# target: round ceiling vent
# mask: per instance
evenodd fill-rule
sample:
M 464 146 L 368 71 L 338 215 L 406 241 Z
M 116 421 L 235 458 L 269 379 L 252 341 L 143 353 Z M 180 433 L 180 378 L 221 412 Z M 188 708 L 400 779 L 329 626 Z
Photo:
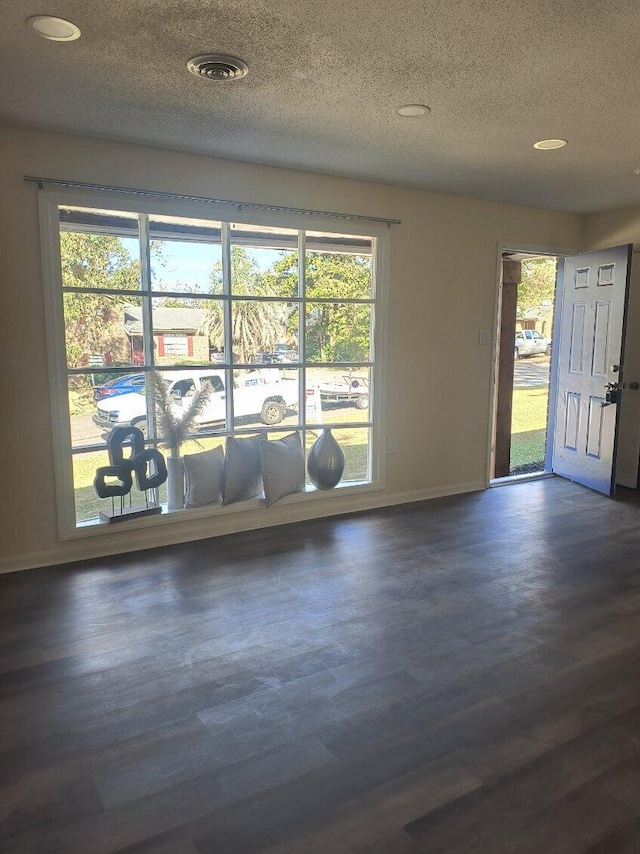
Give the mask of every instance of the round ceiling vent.
M 206 54 L 194 57 L 188 61 L 187 68 L 193 74 L 208 80 L 227 81 L 240 79 L 248 74 L 249 69 L 247 64 L 241 59 L 234 56 L 222 54 Z

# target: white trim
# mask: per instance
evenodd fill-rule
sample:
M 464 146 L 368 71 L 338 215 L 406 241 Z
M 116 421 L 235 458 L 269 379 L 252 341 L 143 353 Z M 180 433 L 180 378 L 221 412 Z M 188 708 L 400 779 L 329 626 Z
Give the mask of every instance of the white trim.
M 73 478 L 73 467 L 71 457 L 72 442 L 68 398 L 68 384 L 66 372 L 66 352 L 60 250 L 58 235 L 58 203 L 52 196 L 39 193 L 38 200 L 42 257 L 43 297 L 45 305 L 45 325 L 47 346 L 50 399 L 57 520 L 59 534 L 76 527 Z
M 497 389 L 499 362 L 499 331 L 501 327 L 501 268 L 503 248 L 503 244 L 498 242 L 497 247 L 496 266 L 495 273 L 493 319 L 491 339 L 491 351 L 492 355 L 490 379 L 489 402 L 489 420 L 487 434 L 488 438 L 485 471 L 485 486 L 489 488 L 492 478 L 492 470 L 494 466 L 495 440 L 497 412 Z
M 374 428 L 369 427 L 369 468 L 373 482 L 384 488 L 386 484 L 387 438 L 387 412 L 381 401 L 389 399 L 388 345 L 390 318 L 389 306 L 391 285 L 390 244 L 390 235 L 388 231 L 381 237 L 375 237 L 372 246 L 372 270 L 374 327 L 370 353 L 373 357 L 374 365 L 369 367 L 369 377 L 373 379 L 371 396 L 369 400 L 369 421 L 373 422 Z
M 71 541 L 104 535 L 113 536 L 119 531 L 133 531 L 150 528 L 160 527 L 208 519 L 209 530 L 216 532 L 219 524 L 224 525 L 226 517 L 254 511 L 263 511 L 266 505 L 263 498 L 254 498 L 224 506 L 218 503 L 187 509 L 182 508 L 169 511 L 165 507 L 163 513 L 139 519 L 121 521 L 114 526 L 104 523 L 94 523 L 90 521 L 79 524 L 63 541 Z M 279 499 L 278 507 L 302 505 L 327 498 L 328 494 L 309 485 L 303 492 L 292 494 Z M 338 485 L 332 492 L 343 500 L 351 495 L 381 490 L 381 486 L 366 482 L 351 482 Z
M 512 475 L 494 479 L 490 482 L 490 488 L 496 488 L 515 484 L 525 482 L 535 481 L 555 477 L 556 475 L 548 471 L 541 471 L 516 475 Z
M 301 502 L 296 506 L 296 512 L 292 513 L 292 504 L 283 512 L 277 507 L 273 507 L 256 519 L 254 515 L 249 520 L 240 513 L 229 516 L 212 531 L 211 517 L 202 515 L 197 521 L 191 514 L 198 511 L 187 511 L 190 520 L 181 529 L 171 525 L 164 531 L 155 526 L 149 526 L 149 530 L 129 529 L 128 536 L 118 538 L 117 542 L 93 538 L 63 544 L 58 548 L 28 553 L 0 559 L 0 574 L 80 561 L 86 561 L 108 556 L 140 551 L 202 539 L 210 539 L 231 534 L 239 534 L 247 531 L 378 509 L 386 507 L 481 491 L 486 488 L 484 482 L 476 481 L 392 494 L 381 494 L 380 490 L 369 488 L 369 492 L 359 494 L 351 500 L 335 500 L 335 496 L 324 493 L 318 497 L 326 501 L 319 514 L 317 504 Z M 234 524 L 234 519 L 244 521 L 243 525 Z M 127 523 L 120 523 L 121 531 Z M 150 517 L 149 521 L 162 517 Z
M 564 271 L 565 261 L 568 256 L 561 256 L 557 260 L 553 324 L 554 336 L 556 340 L 556 345 L 552 346 L 550 363 L 549 386 L 549 395 L 547 407 L 547 429 L 545 459 L 545 472 L 553 473 L 553 463 L 557 409 L 559 353 L 559 349 L 564 297 Z
M 540 255 L 561 257 L 576 254 L 574 250 L 565 248 L 546 245 L 515 243 L 508 241 L 498 241 L 499 256 L 504 252 L 523 253 L 533 255 Z
M 501 262 L 503 253 L 510 251 L 539 255 L 553 256 L 560 260 L 567 256 L 573 254 L 572 250 L 554 247 L 498 241 L 497 248 L 494 294 L 493 326 L 492 335 L 492 360 L 490 384 L 488 437 L 486 459 L 486 474 L 485 487 L 492 485 L 492 479 L 491 474 L 495 436 L 495 430 L 499 352 L 499 337 L 498 332 L 501 320 L 500 316 L 501 306 Z M 556 279 L 556 308 L 557 306 L 558 283 Z M 552 354 L 551 365 L 552 372 L 555 362 Z M 557 319 L 554 313 L 554 328 Z M 547 432 L 549 435 L 550 427 L 548 422 Z

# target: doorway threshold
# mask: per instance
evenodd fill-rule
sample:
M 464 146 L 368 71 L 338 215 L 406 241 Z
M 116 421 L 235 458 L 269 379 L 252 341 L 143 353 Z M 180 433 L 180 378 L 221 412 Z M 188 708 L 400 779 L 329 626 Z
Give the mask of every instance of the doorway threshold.
M 501 478 L 496 478 L 491 480 L 489 486 L 490 488 L 510 485 L 549 478 L 557 476 L 552 472 L 536 472 L 517 475 L 506 476 Z

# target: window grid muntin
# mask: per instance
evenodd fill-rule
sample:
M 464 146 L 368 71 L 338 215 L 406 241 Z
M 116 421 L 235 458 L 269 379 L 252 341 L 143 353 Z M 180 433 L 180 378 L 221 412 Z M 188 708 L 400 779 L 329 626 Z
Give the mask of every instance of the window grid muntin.
M 307 303 L 370 305 L 370 359 L 365 361 L 333 362 L 310 362 L 301 358 L 290 367 L 299 371 L 298 425 L 247 427 L 234 427 L 233 409 L 233 371 L 256 368 L 256 364 L 212 363 L 198 365 L 162 364 L 162 371 L 190 371 L 211 369 L 224 370 L 226 385 L 232 393 L 226 395 L 227 417 L 225 428 L 205 429 L 187 438 L 200 439 L 251 434 L 258 432 L 286 433 L 299 428 L 305 449 L 308 431 L 321 431 L 327 425 L 307 420 L 306 401 L 306 368 L 374 368 L 376 283 L 376 238 L 367 236 L 362 239 L 370 247 L 371 263 L 371 298 L 306 298 L 306 230 L 298 229 L 298 292 L 296 296 L 283 297 L 235 295 L 231 291 L 231 220 L 221 222 L 223 290 L 221 294 L 184 291 L 160 291 L 152 289 L 150 246 L 153 239 L 169 239 L 219 244 L 210 238 L 201 235 L 184 237 L 178 232 L 149 234 L 149 222 L 154 214 L 138 213 L 138 228 L 131 230 L 85 225 L 75 227 L 70 223 L 59 221 L 59 230 L 109 234 L 120 237 L 137 237 L 140 249 L 141 290 L 122 290 L 111 288 L 62 287 L 62 292 L 106 294 L 135 297 L 141 301 L 143 308 L 143 340 L 145 351 L 145 364 L 135 366 L 135 373 L 148 373 L 155 369 L 152 298 L 214 299 L 223 301 L 225 313 L 225 353 L 232 353 L 231 322 L 232 303 L 236 301 L 268 301 L 299 305 L 298 330 L 298 356 L 305 353 L 306 338 L 305 321 Z M 367 480 L 373 476 L 373 421 L 371 417 L 375 383 L 371 382 L 369 390 L 370 398 L 369 419 L 355 422 L 333 422 L 329 425 L 331 430 L 367 428 L 368 432 L 367 447 Z M 162 438 L 156 435 L 155 406 L 149 386 L 146 391 L 148 433 L 144 446 L 156 447 L 162 443 Z M 106 449 L 106 444 L 77 445 L 69 450 L 71 457 Z M 66 368 L 67 377 L 96 373 L 96 368 Z M 313 252 L 331 254 L 331 249 L 339 246 L 340 234 L 335 232 L 336 246 L 313 247 Z M 99 373 L 118 374 L 134 366 L 105 367 Z M 256 244 L 249 238 L 239 241 L 235 235 L 234 245 L 246 245 L 249 249 Z M 349 255 L 367 254 L 354 246 L 346 251 L 333 253 Z M 282 370 L 278 365 L 262 365 L 260 370 Z
M 231 299 L 235 302 L 250 301 L 258 301 L 292 303 L 310 302 L 320 304 L 362 304 L 369 305 L 374 303 L 374 299 L 356 298 L 320 298 L 312 297 L 304 299 L 299 296 L 284 297 L 255 295 L 257 296 L 239 295 L 240 294 L 230 296 L 223 293 L 210 293 L 183 291 L 169 291 L 149 290 L 148 295 L 153 298 L 185 298 L 199 300 Z M 141 290 L 97 288 L 62 285 L 63 292 L 68 293 L 91 294 L 97 295 L 108 294 L 116 294 L 138 298 L 148 293 Z

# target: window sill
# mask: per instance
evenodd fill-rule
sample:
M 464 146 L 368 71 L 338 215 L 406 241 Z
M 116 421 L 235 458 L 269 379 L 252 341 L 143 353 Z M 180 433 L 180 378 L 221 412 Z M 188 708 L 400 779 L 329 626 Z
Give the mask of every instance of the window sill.
M 305 504 L 309 502 L 325 500 L 338 495 L 343 496 L 360 494 L 380 490 L 384 487 L 379 483 L 353 481 L 336 487 L 331 490 L 319 490 L 312 486 L 307 486 L 303 492 L 293 494 L 283 498 L 269 509 L 264 498 L 254 498 L 224 506 L 219 503 L 206 505 L 202 507 L 187 509 L 168 510 L 166 504 L 162 504 L 162 513 L 115 523 L 100 522 L 96 519 L 78 523 L 76 528 L 60 536 L 62 541 L 106 535 L 116 531 L 128 531 L 144 529 L 180 522 L 195 520 L 223 518 L 238 513 L 272 510 L 283 507 Z M 214 529 L 211 536 L 215 535 Z

